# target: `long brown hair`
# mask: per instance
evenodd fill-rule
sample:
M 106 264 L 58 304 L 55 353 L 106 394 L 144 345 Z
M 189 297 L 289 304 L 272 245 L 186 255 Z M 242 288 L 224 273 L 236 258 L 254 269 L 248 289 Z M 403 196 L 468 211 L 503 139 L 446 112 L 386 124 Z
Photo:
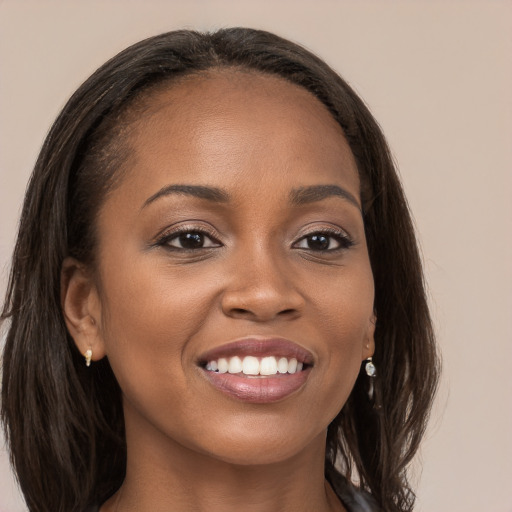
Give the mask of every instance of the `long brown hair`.
M 362 489 L 369 490 L 384 511 L 411 511 L 415 498 L 407 479 L 407 466 L 417 450 L 423 434 L 438 379 L 438 360 L 425 291 L 421 262 L 408 206 L 385 140 L 376 121 L 351 87 L 320 59 L 298 45 L 264 31 L 236 28 L 206 34 L 190 31 L 174 31 L 132 45 L 102 66 L 75 92 L 55 122 L 39 155 L 25 198 L 6 299 L 1 318 L 8 328 L 3 358 L 2 401 L 1 414 L 14 468 L 31 512 L 80 512 L 88 505 L 105 501 L 122 483 L 127 462 L 120 390 L 106 358 L 88 369 L 66 330 L 60 305 L 60 275 L 63 259 L 70 255 L 93 265 L 96 245 L 95 218 L 107 192 L 115 185 L 117 164 L 125 155 L 121 128 L 130 105 L 157 84 L 214 68 L 236 67 L 281 77 L 314 93 L 341 126 L 357 162 L 360 178 L 365 227 L 375 286 L 375 310 L 377 317 L 374 361 L 379 371 L 375 383 L 375 404 L 367 398 L 368 377 L 362 371 L 346 404 L 329 427 L 326 451 L 326 475 L 345 483 L 357 478 Z

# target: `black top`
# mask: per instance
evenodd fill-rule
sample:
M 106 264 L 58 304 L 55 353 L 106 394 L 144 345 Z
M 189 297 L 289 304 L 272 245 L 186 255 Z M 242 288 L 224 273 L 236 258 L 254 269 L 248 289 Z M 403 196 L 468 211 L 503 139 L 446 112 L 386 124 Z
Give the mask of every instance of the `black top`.
M 340 481 L 339 477 L 335 479 L 328 479 L 333 489 L 348 512 L 380 512 L 380 509 L 371 495 L 364 491 L 361 491 L 355 488 L 344 480 Z

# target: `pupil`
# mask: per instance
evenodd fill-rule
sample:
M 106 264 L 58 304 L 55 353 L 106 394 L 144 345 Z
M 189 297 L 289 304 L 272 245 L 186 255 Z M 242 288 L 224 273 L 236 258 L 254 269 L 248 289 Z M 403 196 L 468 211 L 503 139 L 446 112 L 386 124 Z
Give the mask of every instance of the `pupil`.
M 328 248 L 329 246 L 329 237 L 324 235 L 313 235 L 308 238 L 308 247 L 313 250 L 323 250 Z
M 198 248 L 202 247 L 204 242 L 204 238 L 202 234 L 198 233 L 187 233 L 179 236 L 179 239 L 182 247 L 190 249 L 194 248 Z

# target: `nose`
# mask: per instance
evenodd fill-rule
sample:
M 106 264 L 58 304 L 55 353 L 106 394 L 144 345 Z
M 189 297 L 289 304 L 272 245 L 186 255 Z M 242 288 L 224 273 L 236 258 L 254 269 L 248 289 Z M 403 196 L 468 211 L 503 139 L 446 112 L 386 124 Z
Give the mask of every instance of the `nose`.
M 302 314 L 305 302 L 304 296 L 299 292 L 297 277 L 284 262 L 279 262 L 277 257 L 273 257 L 270 251 L 258 251 L 258 253 L 235 262 L 221 300 L 223 313 L 231 318 L 241 318 L 256 322 L 267 322 L 279 319 L 293 319 L 298 317 Z

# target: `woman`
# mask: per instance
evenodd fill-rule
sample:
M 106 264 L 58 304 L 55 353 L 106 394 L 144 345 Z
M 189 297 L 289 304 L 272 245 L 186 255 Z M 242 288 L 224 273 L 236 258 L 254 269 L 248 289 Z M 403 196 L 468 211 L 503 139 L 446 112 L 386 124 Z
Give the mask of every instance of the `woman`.
M 409 511 L 415 501 L 405 473 L 423 434 L 437 380 L 437 359 L 418 252 L 407 205 L 381 130 L 360 99 L 326 64 L 299 46 L 266 32 L 247 29 L 229 29 L 210 34 L 182 31 L 164 34 L 141 42 L 120 53 L 91 76 L 70 99 L 46 139 L 26 194 L 3 319 L 10 319 L 3 363 L 2 416 L 16 473 L 30 511 L 226 510 Z

